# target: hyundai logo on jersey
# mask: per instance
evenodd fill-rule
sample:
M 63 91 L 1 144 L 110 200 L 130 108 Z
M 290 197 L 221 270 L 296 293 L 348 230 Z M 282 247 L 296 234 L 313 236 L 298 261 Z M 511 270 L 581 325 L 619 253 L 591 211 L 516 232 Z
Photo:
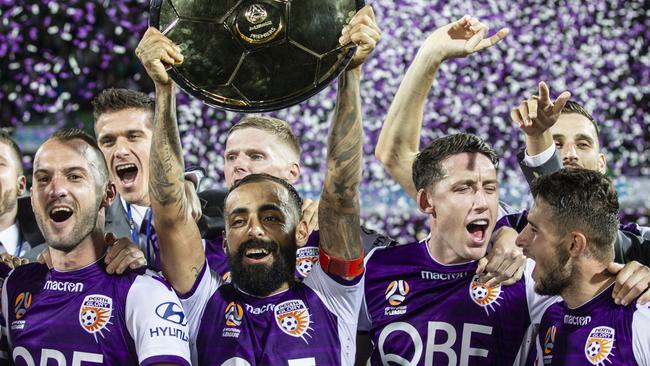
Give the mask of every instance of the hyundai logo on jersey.
M 187 325 L 187 320 L 183 311 L 183 310 L 179 304 L 172 302 L 166 302 L 159 305 L 156 309 L 156 314 L 161 318 L 170 322 L 184 326 Z

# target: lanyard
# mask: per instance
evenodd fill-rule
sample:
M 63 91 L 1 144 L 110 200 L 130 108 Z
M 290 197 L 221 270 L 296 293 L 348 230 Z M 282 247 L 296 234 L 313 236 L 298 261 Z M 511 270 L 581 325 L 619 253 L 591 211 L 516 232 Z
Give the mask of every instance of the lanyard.
M 131 206 L 130 203 L 126 203 L 127 211 L 127 215 L 131 233 L 131 238 L 134 243 L 139 243 L 138 235 L 138 231 L 136 228 L 136 226 L 132 216 Z
M 147 262 L 150 266 L 152 263 L 152 258 L 150 250 L 150 245 L 153 245 L 151 238 L 152 238 L 151 227 L 152 229 L 152 211 L 150 208 L 147 210 L 146 229 L 146 239 L 145 243 L 146 247 L 146 254 Z M 132 212 L 130 203 L 126 203 L 127 209 L 127 213 L 131 234 L 132 241 L 137 244 L 139 244 L 139 231 L 136 227 L 136 225 L 132 216 Z
M 21 253 L 23 244 L 22 234 L 19 229 L 18 234 L 18 239 L 16 251 L 14 256 L 19 257 Z
M 150 248 L 151 246 L 152 248 L 153 244 L 151 237 L 152 219 L 152 211 L 149 207 L 148 212 L 146 231 L 146 249 L 147 263 L 152 266 L 153 259 L 150 252 Z

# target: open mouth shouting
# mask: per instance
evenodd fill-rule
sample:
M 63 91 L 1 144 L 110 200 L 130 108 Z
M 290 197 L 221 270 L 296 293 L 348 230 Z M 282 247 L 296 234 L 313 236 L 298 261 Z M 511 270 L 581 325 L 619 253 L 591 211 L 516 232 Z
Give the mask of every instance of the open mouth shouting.
M 471 239 L 473 244 L 478 245 L 483 245 L 486 241 L 486 232 L 489 225 L 489 220 L 485 219 L 477 219 L 470 222 L 466 227 L 466 228 Z
M 136 179 L 138 175 L 138 167 L 133 163 L 123 163 L 125 164 L 120 164 L 115 167 L 116 175 L 118 178 L 119 182 L 123 187 L 128 188 L 132 187 L 135 183 Z
M 49 210 L 49 218 L 53 225 L 57 227 L 61 227 L 65 225 L 68 220 L 72 217 L 73 213 L 73 209 L 68 206 L 60 205 L 56 205 Z

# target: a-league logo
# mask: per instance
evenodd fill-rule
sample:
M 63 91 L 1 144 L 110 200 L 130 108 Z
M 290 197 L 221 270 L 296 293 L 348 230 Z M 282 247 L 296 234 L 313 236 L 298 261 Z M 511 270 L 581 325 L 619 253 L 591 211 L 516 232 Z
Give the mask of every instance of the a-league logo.
M 28 309 L 31 305 L 32 299 L 32 294 L 29 292 L 22 292 L 17 295 L 14 302 L 15 318 L 16 320 L 20 320 L 24 316 Z
M 557 331 L 556 325 L 552 325 L 546 332 L 544 344 L 543 343 L 544 348 L 543 352 L 545 356 L 551 354 L 553 350 Z
M 550 363 L 552 362 L 554 345 L 556 339 L 557 331 L 556 325 L 552 325 L 551 327 L 547 329 L 542 347 L 543 347 L 543 352 L 541 356 L 544 364 Z M 538 359 L 541 355 L 537 355 Z
M 232 327 L 240 326 L 242 322 L 243 316 L 243 309 L 240 305 L 235 302 L 230 302 L 227 306 L 225 310 L 225 315 L 226 325 Z
M 103 337 L 102 330 L 105 329 L 108 324 L 112 324 L 110 321 L 112 314 L 112 299 L 106 295 L 93 294 L 85 297 L 80 308 L 79 317 L 80 324 L 85 331 L 93 335 L 97 342 L 97 334 Z
M 610 365 L 612 360 L 608 360 L 609 356 L 613 355 L 612 351 L 614 347 L 615 337 L 615 331 L 613 328 L 605 326 L 593 328 L 588 337 L 585 346 L 585 355 L 591 364 L 599 366 L 604 365 L 606 360 Z
M 405 299 L 410 290 L 410 288 L 407 281 L 401 280 L 393 280 L 388 286 L 385 292 L 385 297 L 391 306 L 397 306 L 401 304 Z
M 308 342 L 305 336 L 312 337 L 307 331 L 313 330 L 310 326 L 310 314 L 308 309 L 302 300 L 295 299 L 283 302 L 275 306 L 274 311 L 276 322 L 279 327 L 284 333 L 293 337 L 302 338 L 307 344 Z
M 222 275 L 222 279 L 224 284 L 228 284 L 231 283 L 231 273 L 229 270 Z

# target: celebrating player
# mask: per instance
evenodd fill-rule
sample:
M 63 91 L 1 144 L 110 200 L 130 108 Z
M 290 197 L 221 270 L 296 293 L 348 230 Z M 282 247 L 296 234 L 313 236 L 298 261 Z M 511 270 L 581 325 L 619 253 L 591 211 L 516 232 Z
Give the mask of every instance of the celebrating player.
M 58 131 L 41 146 L 35 155 L 32 194 L 32 203 L 38 224 L 48 244 L 53 270 L 42 264 L 28 264 L 14 269 L 3 284 L 2 313 L 7 329 L 11 356 L 16 365 L 45 365 L 55 361 L 59 365 L 108 365 L 170 365 L 189 365 L 189 353 L 187 324 L 178 298 L 161 278 L 145 274 L 130 273 L 120 276 L 107 275 L 102 259 L 107 247 L 103 230 L 104 212 L 115 196 L 115 189 L 108 179 L 108 170 L 102 154 L 93 138 L 80 130 L 64 129 Z
M 569 170 L 563 170 L 537 178 L 531 187 L 535 202 L 528 218 L 528 224 L 518 237 L 517 243 L 523 247 L 524 253 L 536 262 L 532 275 L 536 282 L 534 290 L 543 295 L 561 295 L 563 301 L 552 305 L 543 316 L 537 341 L 537 365 L 597 365 L 602 364 L 625 365 L 650 365 L 650 307 L 632 302 L 627 305 L 619 305 L 613 301 L 614 277 L 606 270 L 613 257 L 613 246 L 618 226 L 618 204 L 616 192 L 610 180 L 599 172 L 577 168 Z
M 490 38 L 484 39 L 488 29 L 475 18 L 466 16 L 459 21 L 441 28 L 428 37 L 407 71 L 390 107 L 380 134 L 374 154 L 382 163 L 388 172 L 412 198 L 416 199 L 418 192 L 414 185 L 412 168 L 414 160 L 419 152 L 420 138 L 423 121 L 423 113 L 427 97 L 440 65 L 447 58 L 464 57 L 491 47 L 506 37 L 509 32 L 507 28 L 501 29 Z M 481 259 L 477 271 L 486 274 L 485 279 L 490 284 L 500 283 L 512 284 L 522 276 L 524 257 L 514 243 L 517 232 L 509 227 L 503 227 L 495 232 L 493 240 L 494 245 L 486 257 Z M 498 218 L 516 212 L 504 203 L 500 201 Z
M 475 273 L 480 259 L 485 255 L 488 241 L 496 223 L 498 207 L 497 156 L 491 148 L 476 136 L 465 134 L 457 134 L 436 139 L 418 155 L 413 166 L 414 183 L 418 190 L 417 202 L 420 209 L 430 217 L 430 238 L 412 244 L 376 249 L 367 257 L 365 282 L 365 299 L 366 325 L 374 344 L 371 360 L 372 365 L 405 364 L 413 365 L 460 364 L 487 364 L 514 365 L 526 359 L 529 345 L 525 341 L 530 324 L 539 323 L 540 311 L 555 300 L 538 296 L 532 291 L 531 282 L 523 279 L 509 286 L 492 286 L 481 282 Z
M 154 101 L 144 93 L 126 89 L 108 89 L 101 92 L 93 101 L 94 126 L 98 144 L 103 153 L 109 169 L 111 180 L 115 183 L 118 194 L 114 202 L 106 211 L 106 231 L 114 233 L 116 237 L 126 237 L 139 246 L 127 246 L 120 243 L 110 250 L 106 258 L 108 272 L 122 273 L 127 267 L 134 268 L 148 264 L 152 268 L 160 270 L 159 250 L 149 207 L 148 183 L 149 179 L 149 152 L 151 144 Z M 195 192 L 195 185 L 187 179 L 184 185 L 192 202 L 188 208 L 196 218 L 201 215 L 201 207 Z
M 497 157 L 494 151 L 475 135 L 457 134 L 437 139 L 416 156 L 398 155 L 395 161 L 415 160 L 411 168 L 413 181 L 409 184 L 416 196 L 419 209 L 430 217 L 430 237 L 420 242 L 389 248 L 378 248 L 366 258 L 365 303 L 362 307 L 374 346 L 371 358 L 372 365 L 403 364 L 415 365 L 456 364 L 488 364 L 511 365 L 525 362 L 530 346 L 531 337 L 545 307 L 556 299 L 540 297 L 533 290 L 534 283 L 531 278 L 532 260 L 526 263 L 524 278 L 509 286 L 494 285 L 480 281 L 477 261 L 484 256 L 489 238 L 495 226 L 498 208 L 498 184 L 496 176 Z M 435 31 L 425 42 L 408 71 L 391 108 L 393 122 L 408 117 L 420 122 L 424 101 L 440 63 L 448 58 L 467 55 L 495 44 L 508 33 L 503 29 L 486 39 L 487 27 L 476 19 L 468 16 Z M 503 262 L 500 272 L 512 274 L 518 269 Z M 393 129 L 407 129 L 415 126 L 392 124 Z
M 588 111 L 575 101 L 569 100 L 571 94 L 566 90 L 553 101 L 550 97 L 550 91 L 545 82 L 539 82 L 539 93 L 530 97 L 511 110 L 511 117 L 525 135 L 526 148 L 519 152 L 520 167 L 530 185 L 535 177 L 565 168 L 583 168 L 605 173 L 607 169 L 605 155 L 601 152 L 599 133 L 600 129 L 598 123 Z M 615 261 L 620 262 L 636 260 L 644 264 L 650 264 L 650 245 L 644 245 L 643 240 L 650 240 L 650 228 L 632 224 L 624 224 L 618 231 L 615 244 Z M 526 225 L 525 213 L 507 218 L 508 222 L 517 224 L 519 230 Z
M 151 157 L 152 180 L 150 184 L 150 195 L 161 246 L 164 272 L 178 292 L 184 293 L 184 304 L 189 313 L 199 364 L 303 364 L 352 365 L 354 358 L 354 337 L 362 290 L 360 279 L 363 268 L 359 215 L 358 188 L 361 177 L 362 132 L 359 93 L 360 67 L 354 67 L 344 72 L 339 81 L 338 102 L 329 138 L 327 160 L 328 169 L 319 207 L 320 245 L 320 263 L 303 283 L 293 282 L 296 241 L 307 240 L 307 223 L 300 220 L 301 200 L 293 188 L 282 179 L 268 175 L 252 174 L 242 179 L 230 189 L 225 205 L 226 217 L 225 244 L 233 285 L 224 285 L 219 275 L 212 272 L 205 260 L 196 226 L 186 213 L 186 199 L 179 180 L 184 165 L 174 113 L 173 85 L 162 63 L 173 63 L 183 61 L 177 48 L 157 31 L 149 29 L 136 51 L 156 86 L 156 115 Z M 360 26 L 360 34 L 365 38 L 359 48 L 363 59 L 374 49 L 373 29 Z M 366 21 L 372 19 L 372 10 L 367 6 L 355 16 Z

